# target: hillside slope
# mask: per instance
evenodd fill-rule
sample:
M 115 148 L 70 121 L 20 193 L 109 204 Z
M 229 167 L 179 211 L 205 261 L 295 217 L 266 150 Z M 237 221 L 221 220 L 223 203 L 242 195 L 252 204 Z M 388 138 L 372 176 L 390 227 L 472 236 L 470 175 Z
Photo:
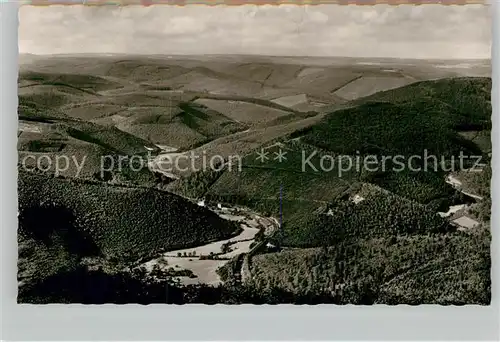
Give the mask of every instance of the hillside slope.
M 489 251 L 490 238 L 487 234 L 471 235 L 461 234 L 401 237 L 370 239 L 361 239 L 355 242 L 342 242 L 330 248 L 285 250 L 281 253 L 262 254 L 252 259 L 252 277 L 248 285 L 261 291 L 271 288 L 279 288 L 293 293 L 311 296 L 323 294 L 337 298 L 340 304 L 386 304 L 390 305 L 405 304 L 413 305 L 424 304 L 455 305 L 474 304 L 489 305 L 491 300 L 490 266 L 491 262 Z
M 333 243 L 340 230 L 364 228 L 389 234 L 401 234 L 405 227 L 412 230 L 422 227 L 421 233 L 432 231 L 446 231 L 446 223 L 437 216 L 437 211 L 446 211 L 450 205 L 475 202 L 459 192 L 444 180 L 452 167 L 459 167 L 459 156 L 483 156 L 485 163 L 489 158 L 482 147 L 462 134 L 472 129 L 487 133 L 491 127 L 490 80 L 482 78 L 461 78 L 423 82 L 371 96 L 353 103 L 347 108 L 330 113 L 309 126 L 262 145 L 248 152 L 243 159 L 241 172 L 225 170 L 219 172 L 194 175 L 168 185 L 169 190 L 193 197 L 204 197 L 210 200 L 243 204 L 274 215 L 283 217 L 286 235 L 282 242 L 286 245 L 313 247 L 325 242 Z M 338 212 L 350 212 L 343 218 L 325 215 L 329 209 Z M 403 169 L 392 158 L 382 164 L 382 157 L 398 157 L 404 162 Z M 376 165 L 362 163 L 365 157 L 377 158 Z M 351 200 L 356 195 L 365 200 L 354 205 Z M 476 112 L 464 105 L 470 101 L 475 103 Z M 371 189 L 380 188 L 382 192 L 370 190 L 361 195 L 360 188 Z M 445 94 L 451 90 L 459 96 L 446 98 Z M 286 153 L 282 161 L 276 160 L 280 151 Z M 257 159 L 262 152 L 266 153 L 267 161 Z M 472 160 L 466 159 L 463 167 L 471 167 Z M 426 156 L 431 156 L 431 161 L 424 170 Z M 304 163 L 305 158 L 312 155 L 310 165 Z M 280 215 L 280 188 L 282 199 L 282 211 Z M 436 166 L 432 162 L 432 156 L 436 157 Z M 395 207 L 400 215 L 395 216 Z

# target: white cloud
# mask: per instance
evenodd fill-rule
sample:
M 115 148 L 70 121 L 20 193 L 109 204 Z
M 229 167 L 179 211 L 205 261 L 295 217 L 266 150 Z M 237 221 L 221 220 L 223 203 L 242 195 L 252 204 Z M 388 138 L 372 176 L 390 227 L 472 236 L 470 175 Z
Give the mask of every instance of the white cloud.
M 478 5 L 456 6 L 425 5 L 417 6 L 344 6 L 330 5 L 308 6 L 207 6 L 193 5 L 189 6 L 112 7 L 58 6 L 23 6 L 20 11 L 19 44 L 21 52 L 46 54 L 53 53 L 85 53 L 98 52 L 121 53 L 193 54 L 214 53 L 255 53 L 281 55 L 325 55 L 439 58 L 486 58 L 490 57 L 491 33 L 491 17 L 489 7 Z
M 195 19 L 195 18 L 187 16 L 182 16 L 178 17 L 175 17 L 171 19 L 165 24 L 164 29 L 164 33 L 168 34 L 179 35 L 201 34 L 206 28 L 205 23 Z
M 311 11 L 309 12 L 308 13 L 308 20 L 309 18 L 312 22 L 319 23 L 325 23 L 327 22 L 329 18 L 326 14 L 319 11 Z

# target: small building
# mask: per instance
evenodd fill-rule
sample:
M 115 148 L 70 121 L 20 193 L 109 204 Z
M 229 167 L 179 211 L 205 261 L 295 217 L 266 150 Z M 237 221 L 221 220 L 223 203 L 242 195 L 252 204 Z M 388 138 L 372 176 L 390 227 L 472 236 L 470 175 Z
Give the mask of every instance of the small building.
M 463 215 L 453 220 L 452 223 L 457 226 L 459 230 L 471 229 L 476 227 L 480 224 L 477 221 L 467 216 Z
M 266 252 L 268 253 L 279 252 L 280 249 L 278 248 L 279 247 L 273 244 L 268 242 L 268 244 L 267 242 L 265 246 L 266 248 Z
M 197 205 L 203 207 L 205 207 L 205 200 L 199 200 L 201 201 L 197 202 Z
M 218 203 L 217 206 L 217 208 L 225 212 L 229 212 L 230 210 L 230 208 L 224 206 L 220 203 Z

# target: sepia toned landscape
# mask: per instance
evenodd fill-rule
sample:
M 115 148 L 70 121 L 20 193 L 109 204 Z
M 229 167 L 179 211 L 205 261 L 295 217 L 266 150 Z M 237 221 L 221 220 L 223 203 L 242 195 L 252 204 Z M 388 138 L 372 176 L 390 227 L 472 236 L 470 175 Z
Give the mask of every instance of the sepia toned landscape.
M 491 298 L 490 261 L 491 98 L 491 67 L 489 59 L 428 59 L 365 57 L 276 56 L 259 54 L 207 54 L 201 55 L 96 53 L 44 54 L 20 54 L 18 101 L 18 165 L 19 219 L 18 302 L 56 303 L 282 304 L 398 304 L 489 305 Z

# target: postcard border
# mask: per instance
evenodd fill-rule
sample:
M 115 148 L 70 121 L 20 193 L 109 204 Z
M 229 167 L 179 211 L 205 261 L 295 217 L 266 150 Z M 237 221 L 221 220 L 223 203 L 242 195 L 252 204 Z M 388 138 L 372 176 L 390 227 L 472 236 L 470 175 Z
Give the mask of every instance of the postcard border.
M 492 305 L 488 307 L 473 306 L 457 307 L 442 307 L 430 305 L 411 307 L 404 305 L 393 307 L 379 305 L 370 307 L 320 305 L 316 306 L 255 306 L 251 305 L 235 306 L 207 306 L 199 305 L 177 306 L 106 305 L 98 306 L 70 305 L 16 305 L 17 284 L 15 280 L 17 256 L 16 230 L 17 224 L 17 155 L 16 151 L 17 111 L 18 43 L 18 3 L 4 3 L 0 4 L 0 28 L 1 40 L 0 59 L 1 67 L 0 78 L 1 134 L 3 163 L 0 169 L 1 193 L 0 217 L 2 221 L 2 340 L 38 340 L 119 340 L 123 341 L 152 340 L 457 340 L 493 341 L 499 339 L 499 242 L 500 234 L 493 232 L 492 253 Z M 492 194 L 493 198 L 492 227 L 500 227 L 500 159 L 499 80 L 500 4 L 496 1 L 493 5 L 494 16 L 493 55 L 493 166 Z
M 234 6 L 247 5 L 307 5 L 321 5 L 325 4 L 348 5 L 357 5 L 370 6 L 383 4 L 390 5 L 427 5 L 431 4 L 452 5 L 486 4 L 489 0 L 247 0 L 153 0 L 18 0 L 25 5 L 43 6 L 58 5 L 77 5 L 96 6 L 119 5 L 117 6 L 139 5 L 143 6 L 160 5 L 175 5 L 179 6 L 194 5 L 207 5 L 211 6 L 226 5 Z

